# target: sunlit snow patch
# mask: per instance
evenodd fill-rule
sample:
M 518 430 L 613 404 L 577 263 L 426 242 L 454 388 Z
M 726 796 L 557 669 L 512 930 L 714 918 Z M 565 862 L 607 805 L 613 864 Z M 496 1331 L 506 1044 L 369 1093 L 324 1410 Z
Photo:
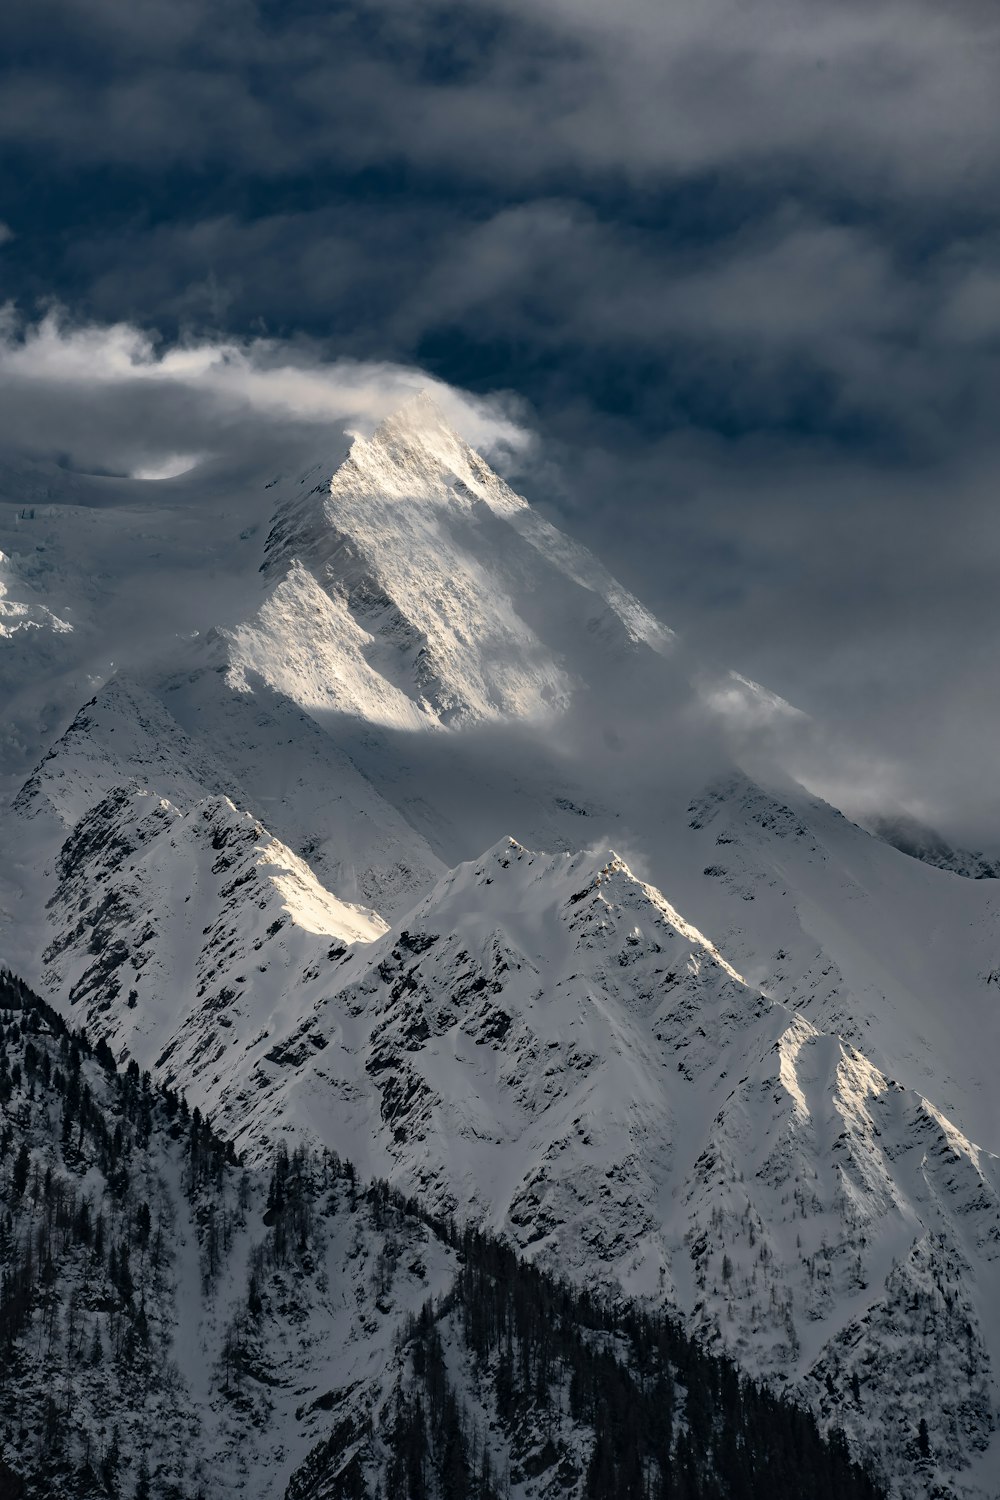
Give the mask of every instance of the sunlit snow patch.
M 73 627 L 67 622 L 59 618 L 45 606 L 22 596 L 29 592 L 24 586 L 17 588 L 19 582 L 12 559 L 0 550 L 0 639 L 13 637 L 18 633 L 27 630 L 47 630 L 57 634 L 71 631 Z
M 140 480 L 158 481 L 178 477 L 190 471 L 200 462 L 201 454 L 174 454 L 132 470 L 132 478 Z

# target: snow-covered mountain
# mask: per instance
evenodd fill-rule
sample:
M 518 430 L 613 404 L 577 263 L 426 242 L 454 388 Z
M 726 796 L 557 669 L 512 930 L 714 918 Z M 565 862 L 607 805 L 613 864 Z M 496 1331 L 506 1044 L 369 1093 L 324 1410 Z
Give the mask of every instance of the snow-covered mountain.
M 270 685 L 322 712 L 353 714 L 368 723 L 399 729 L 495 720 L 544 718 L 565 707 L 577 684 L 580 651 L 624 651 L 641 643 L 657 651 L 668 650 L 673 636 L 587 554 L 545 523 L 448 428 L 431 402 L 421 398 L 383 424 L 371 441 L 357 440 L 340 469 L 280 505 L 267 540 L 264 571 L 282 579 L 254 622 L 234 633 L 234 671 L 257 671 Z
M 0 520 L 16 600 L 39 625 L 0 640 L 10 711 L 0 826 L 0 956 L 112 1048 L 183 1091 L 257 1163 L 281 1140 L 331 1145 L 439 1213 L 472 1217 L 554 1272 L 680 1310 L 692 1328 L 804 1400 L 902 1485 L 985 1496 L 1000 1488 L 996 1369 L 1000 1356 L 1000 1108 L 996 1101 L 1000 903 L 997 887 L 908 858 L 786 778 L 741 768 L 732 727 L 790 722 L 796 711 L 748 680 L 707 668 L 591 557 L 540 518 L 420 399 L 343 457 L 274 479 L 198 471 L 154 486 L 92 479 L 65 505 L 52 475 L 32 513 L 12 498 Z M 122 594 L 105 606 L 97 576 Z
M 790 1386 L 849 1432 L 865 1456 L 891 1472 L 908 1455 L 922 1414 L 941 1468 L 960 1468 L 991 1445 L 1000 1263 L 1000 1167 L 914 1089 L 886 1077 L 854 1046 L 745 984 L 709 942 L 615 856 L 538 856 L 507 839 L 478 861 L 449 873 L 400 928 L 351 948 L 327 936 L 305 957 L 280 930 L 264 941 L 270 909 L 259 900 L 261 939 L 237 944 L 233 922 L 207 933 L 205 953 L 218 966 L 188 1011 L 164 1016 L 145 954 L 157 963 L 158 934 L 129 928 L 103 982 L 92 961 L 83 995 L 89 1024 L 188 1092 L 258 1161 L 281 1139 L 348 1142 L 363 1176 L 382 1176 L 438 1213 L 480 1222 L 553 1271 L 682 1310 L 694 1327 L 737 1353 L 747 1367 Z M 245 879 L 245 862 L 231 861 L 238 835 L 255 860 L 254 834 L 207 808 L 198 814 L 202 843 L 219 849 L 229 887 Z M 116 985 L 135 985 L 137 1024 L 107 1000 Z M 910 1342 L 920 1351 L 920 1376 L 893 1352 Z M 84 914 L 76 952 L 89 954 L 89 913 Z M 98 883 L 114 907 L 121 882 Z M 249 992 L 246 969 L 262 975 Z

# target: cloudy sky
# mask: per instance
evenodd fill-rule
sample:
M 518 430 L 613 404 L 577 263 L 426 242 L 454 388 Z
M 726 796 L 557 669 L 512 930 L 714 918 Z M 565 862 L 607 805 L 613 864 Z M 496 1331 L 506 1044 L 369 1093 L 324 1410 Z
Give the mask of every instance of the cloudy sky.
M 83 463 L 132 464 L 144 443 L 170 449 L 198 417 L 219 360 L 238 369 L 240 399 L 307 422 L 321 399 L 338 415 L 377 411 L 424 377 L 472 394 L 462 410 L 484 441 L 502 439 L 523 490 L 592 546 L 670 622 L 715 655 L 907 767 L 908 793 L 953 830 L 1000 838 L 994 754 L 1000 739 L 1000 508 L 1000 11 L 993 0 L 627 0 L 363 0 L 12 0 L 0 13 L 0 300 L 7 302 L 0 363 L 0 421 L 8 435 Z M 152 399 L 148 365 L 163 355 L 188 404 Z M 115 399 L 76 401 L 89 370 Z M 147 366 L 123 406 L 119 375 Z

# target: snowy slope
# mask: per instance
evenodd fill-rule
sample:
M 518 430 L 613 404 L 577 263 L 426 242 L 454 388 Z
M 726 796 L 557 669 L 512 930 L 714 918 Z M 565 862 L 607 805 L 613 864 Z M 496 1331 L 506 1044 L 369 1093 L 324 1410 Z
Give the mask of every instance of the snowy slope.
M 386 929 L 377 914 L 340 901 L 319 885 L 308 866 L 224 797 L 205 799 L 183 814 L 166 799 L 123 786 L 108 795 L 76 827 L 59 855 L 58 882 L 50 904 L 57 936 L 43 953 L 47 989 L 65 996 L 79 1022 L 163 1076 L 165 1068 L 190 1080 L 241 1072 L 246 1051 L 260 1045 L 282 1021 L 300 1014 L 302 974 L 332 963 L 350 943 L 369 942 Z
M 246 662 L 309 707 L 355 714 L 367 722 L 397 729 L 498 720 L 546 720 L 566 706 L 595 647 L 612 654 L 644 646 L 661 653 L 670 651 L 673 635 L 581 548 L 537 516 L 446 424 L 432 401 L 418 397 L 380 427 L 371 440 L 357 439 L 334 477 L 280 503 L 267 543 L 265 569 L 283 581 L 261 618 L 234 638 L 237 670 Z M 300 655 L 308 643 L 312 660 L 288 662 L 278 648 L 291 632 Z M 309 611 L 317 618 L 314 629 L 300 627 Z
M 993 882 L 973 882 L 915 861 L 863 832 L 834 809 L 791 786 L 769 792 L 738 774 L 715 781 L 687 807 L 687 908 L 754 984 L 805 1013 L 819 1028 L 839 1033 L 864 1049 L 883 1070 L 919 1089 L 959 1123 L 965 1133 L 993 1151 L 1000 1151 L 1000 1115 L 993 1078 L 995 1057 L 1000 1054 L 1000 1013 L 996 975 L 1000 943 L 1000 907 Z
M 186 673 L 159 697 L 138 683 L 114 676 L 83 708 L 22 787 L 0 831 L 6 854 L 0 879 L 0 904 L 9 914 L 5 946 L 9 959 L 37 977 L 40 954 L 53 938 L 52 912 L 63 845 L 111 793 L 143 791 L 186 812 L 210 797 L 225 797 L 241 808 L 262 807 L 283 836 L 351 903 L 376 904 L 389 914 L 408 905 L 444 868 L 424 842 L 295 706 L 259 693 L 250 698 L 232 695 L 199 656 L 199 670 Z M 164 704 L 191 722 L 190 734 Z
M 60 632 L 20 631 L 13 644 L 0 636 L 0 684 L 4 705 L 4 737 L 0 768 L 0 808 L 10 800 L 35 764 L 96 689 L 119 671 L 140 673 L 187 638 L 240 617 L 258 591 L 259 537 L 273 505 L 258 473 L 208 463 L 180 478 L 156 482 L 71 473 L 43 462 L 11 464 L 0 453 L 0 545 L 13 576 L 12 597 L 48 611 L 73 629 Z

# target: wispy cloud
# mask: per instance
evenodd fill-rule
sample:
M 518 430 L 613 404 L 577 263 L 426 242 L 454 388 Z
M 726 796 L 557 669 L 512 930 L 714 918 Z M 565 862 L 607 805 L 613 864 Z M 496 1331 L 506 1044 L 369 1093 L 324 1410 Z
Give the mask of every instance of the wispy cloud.
M 513 415 L 512 403 L 473 397 L 411 366 L 346 360 L 325 361 L 306 345 L 263 339 L 163 343 L 128 323 L 75 325 L 53 311 L 36 323 L 25 323 L 8 307 L 0 333 L 0 390 L 3 400 L 0 435 L 8 444 L 44 453 L 63 452 L 75 462 L 138 473 L 162 472 L 181 450 L 230 455 L 245 439 L 248 423 L 269 432 L 272 441 L 291 435 L 301 444 L 308 428 L 315 444 L 346 429 L 368 431 L 419 390 L 429 391 L 461 435 L 485 452 L 523 447 L 528 435 Z

